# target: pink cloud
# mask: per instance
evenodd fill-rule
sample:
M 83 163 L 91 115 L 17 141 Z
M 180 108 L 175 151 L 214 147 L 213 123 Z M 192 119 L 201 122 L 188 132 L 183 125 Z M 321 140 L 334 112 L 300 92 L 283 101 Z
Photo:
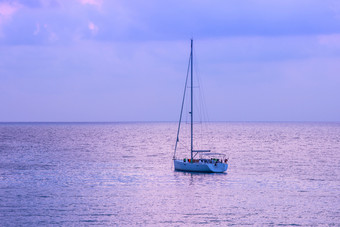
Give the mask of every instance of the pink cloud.
M 99 29 L 93 22 L 89 22 L 88 25 L 88 27 L 94 36 L 98 31 Z
M 17 3 L 2 2 L 2 4 L 0 1 L 0 37 L 4 35 L 2 34 L 1 30 L 1 26 L 10 19 L 15 12 L 20 8 L 21 8 L 21 5 Z
M 48 33 L 49 34 L 48 39 L 50 42 L 54 42 L 58 40 L 59 38 L 57 34 L 52 30 L 48 24 L 44 24 L 44 28 Z
M 102 6 L 103 0 L 78 0 L 80 3 L 86 5 L 86 4 L 91 5 L 92 5 L 96 6 L 100 8 Z
M 13 14 L 21 7 L 21 5 L 17 3 L 2 2 L 1 4 L 0 2 L 0 24 L 2 23 L 6 20 L 10 19 Z

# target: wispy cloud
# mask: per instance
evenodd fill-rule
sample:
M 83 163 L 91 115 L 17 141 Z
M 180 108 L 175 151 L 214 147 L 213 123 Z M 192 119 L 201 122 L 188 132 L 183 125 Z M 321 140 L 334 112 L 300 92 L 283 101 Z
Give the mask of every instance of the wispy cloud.
M 21 7 L 21 6 L 19 3 L 15 2 L 0 2 L 0 33 L 1 31 L 1 26 L 5 23 L 11 19 L 12 15 L 18 11 Z
M 91 5 L 95 6 L 99 8 L 101 8 L 103 3 L 103 0 L 78 0 L 78 2 L 80 2 L 82 4 L 87 5 Z
M 216 0 L 212 0 L 213 4 L 198 0 L 196 5 L 191 5 L 189 1 L 159 1 L 153 0 L 143 1 L 131 0 L 127 1 L 119 0 L 112 1 L 96 0 L 74 0 L 70 1 L 52 0 L 38 0 L 34 1 L 14 0 L 0 3 L 0 23 L 5 38 L 0 42 L 20 44 L 26 43 L 45 44 L 48 36 L 42 36 L 38 39 L 37 33 L 42 34 L 43 24 L 48 24 L 58 36 L 60 41 L 67 42 L 73 42 L 75 35 L 81 39 L 94 39 L 99 42 L 104 41 L 111 41 L 128 40 L 132 41 L 151 40 L 177 40 L 193 36 L 205 39 L 210 38 L 222 37 L 287 36 L 316 35 L 324 35 L 340 33 L 339 19 L 337 19 L 337 4 L 329 4 L 327 0 L 323 2 L 311 0 L 310 4 L 305 1 L 261 1 L 257 3 L 248 0 L 246 4 L 235 2 Z M 40 24 L 40 31 L 37 25 L 38 20 Z M 24 9 L 17 12 L 20 8 Z
M 21 6 L 21 5 L 15 2 L 0 2 L 0 15 L 3 17 L 9 17 L 18 10 Z
M 96 26 L 93 22 L 89 22 L 88 25 L 89 30 L 90 30 L 93 35 L 96 35 L 99 29 L 98 26 Z
M 40 31 L 40 23 L 37 23 L 36 26 L 36 28 L 33 33 L 34 35 L 38 35 Z

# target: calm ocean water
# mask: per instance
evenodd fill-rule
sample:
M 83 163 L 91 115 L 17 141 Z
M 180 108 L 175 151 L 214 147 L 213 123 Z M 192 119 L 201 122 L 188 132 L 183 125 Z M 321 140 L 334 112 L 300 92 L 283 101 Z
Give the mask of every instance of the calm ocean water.
M 214 123 L 210 125 L 209 137 L 213 138 L 214 151 L 227 151 L 230 157 L 228 171 L 224 174 L 193 174 L 173 171 L 172 156 L 178 123 L 0 123 L 0 226 L 13 226 L 61 225 L 68 226 L 84 225 L 125 226 L 195 225 L 206 224 L 210 226 L 243 225 L 329 225 L 340 226 L 340 123 Z

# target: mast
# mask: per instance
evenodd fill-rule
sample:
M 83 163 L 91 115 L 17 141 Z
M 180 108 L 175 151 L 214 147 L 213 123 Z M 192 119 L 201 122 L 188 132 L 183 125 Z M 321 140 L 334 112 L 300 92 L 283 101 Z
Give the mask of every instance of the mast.
M 191 113 L 190 111 L 191 117 L 191 162 L 193 162 L 193 39 L 191 39 Z

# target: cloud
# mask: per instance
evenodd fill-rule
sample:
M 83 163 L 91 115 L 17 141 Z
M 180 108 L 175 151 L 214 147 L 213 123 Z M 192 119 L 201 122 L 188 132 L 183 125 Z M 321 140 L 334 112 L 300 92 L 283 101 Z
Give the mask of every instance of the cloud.
M 93 35 L 96 35 L 99 29 L 93 22 L 89 22 L 88 25 L 89 30 L 90 30 Z
M 119 41 L 174 40 L 181 40 L 189 38 L 193 35 L 195 38 L 202 39 L 230 37 L 279 36 L 326 35 L 340 33 L 340 26 L 336 4 L 329 4 L 333 1 L 326 0 L 322 1 L 255 1 L 249 0 L 244 2 L 213 0 L 209 2 L 198 0 L 193 5 L 191 1 L 174 0 L 170 1 L 161 1 L 151 0 L 143 1 L 131 0 L 127 1 L 79 0 L 68 1 L 52 0 L 35 0 L 28 1 L 20 0 L 2 3 L 1 9 L 0 22 L 4 39 L 0 39 L 1 43 L 16 44 L 44 44 L 49 40 L 48 36 L 42 36 L 42 25 L 39 32 L 36 23 L 48 24 L 50 28 L 58 37 L 58 42 L 68 43 L 81 39 L 101 41 Z M 5 18 L 11 18 L 10 23 L 1 23 Z M 16 12 L 21 7 L 20 12 Z
M 15 2 L 0 2 L 0 15 L 3 17 L 9 17 L 13 15 L 11 14 L 14 14 L 21 6 L 21 5 Z
M 34 35 L 38 35 L 40 31 L 40 23 L 37 23 L 36 26 L 36 28 L 33 33 Z
M 99 8 L 101 8 L 103 3 L 103 0 L 78 0 L 78 2 L 80 2 L 82 4 L 87 5 L 91 5 L 95 6 Z
M 2 25 L 10 20 L 13 15 L 14 14 L 22 7 L 19 3 L 13 2 L 0 2 L 0 30 L 2 26 Z
M 59 39 L 56 33 L 52 30 L 48 24 L 44 24 L 44 28 L 48 35 L 48 38 L 49 42 L 54 42 L 58 40 Z
M 194 5 L 191 1 L 181 1 L 177 0 L 169 1 L 157 1 L 153 0 L 143 1 L 129 0 L 131 1 L 105 1 L 99 15 L 89 11 L 88 18 L 91 22 L 95 19 L 96 23 L 100 28 L 100 34 L 87 37 L 99 41 L 108 41 L 129 40 L 133 41 L 144 40 L 176 40 L 185 39 L 192 36 L 203 39 L 212 37 L 269 36 L 293 36 L 340 33 L 340 24 L 338 19 L 336 18 L 334 9 L 327 0 L 322 2 L 318 1 L 247 1 L 243 2 L 235 1 L 227 1 L 213 0 L 209 2 L 196 0 Z

